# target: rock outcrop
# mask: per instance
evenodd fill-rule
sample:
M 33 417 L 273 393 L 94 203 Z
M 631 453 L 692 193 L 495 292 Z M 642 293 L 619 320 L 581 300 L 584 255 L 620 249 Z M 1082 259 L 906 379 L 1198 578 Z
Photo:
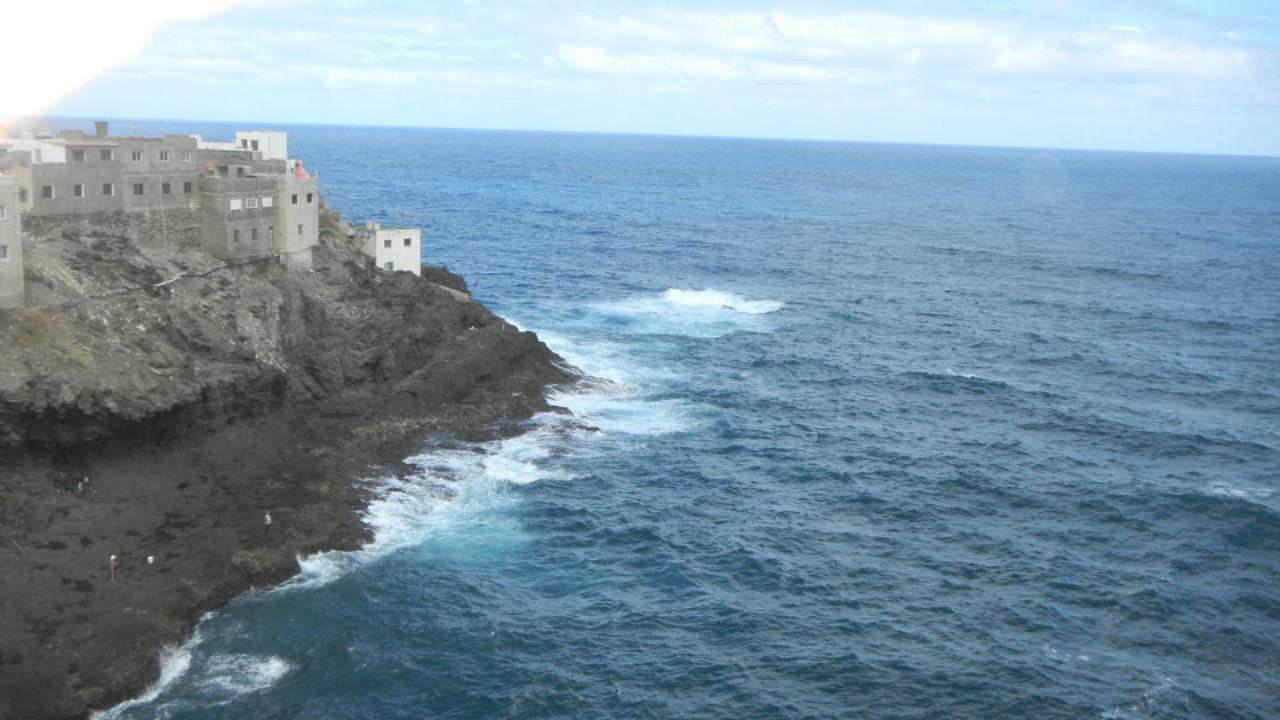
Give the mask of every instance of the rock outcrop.
M 532 333 L 522 332 L 465 296 L 465 282 L 440 268 L 422 277 L 381 271 L 332 237 L 317 250 L 314 272 L 286 273 L 272 260 L 231 267 L 194 249 L 141 246 L 104 216 L 88 226 L 43 222 L 28 246 L 28 295 L 38 306 L 0 315 L 0 647 L 0 717 L 80 717 L 138 692 L 157 677 L 160 645 L 178 642 L 201 615 L 251 586 L 275 583 L 297 572 L 297 553 L 359 546 L 366 534 L 359 520 L 364 490 L 358 480 L 372 463 L 394 470 L 401 453 L 429 431 L 441 431 L 479 440 L 495 432 L 496 423 L 524 418 L 547 408 L 544 389 L 574 376 Z M 106 561 L 114 554 L 122 563 L 112 581 Z M 274 519 L 269 531 L 262 522 L 268 510 Z

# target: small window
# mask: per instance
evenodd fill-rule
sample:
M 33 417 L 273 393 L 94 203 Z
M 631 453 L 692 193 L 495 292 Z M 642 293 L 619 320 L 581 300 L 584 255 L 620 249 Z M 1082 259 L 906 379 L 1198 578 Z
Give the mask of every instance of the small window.
M 304 226 L 300 223 L 297 227 L 297 232 L 298 236 L 302 236 L 303 234 L 303 230 Z
M 141 150 L 135 150 L 131 152 L 131 162 L 141 162 L 143 158 L 142 157 L 143 154 Z
M 101 149 L 100 152 L 100 160 L 109 162 L 113 160 L 114 155 L 113 150 L 109 149 Z
M 228 166 L 217 166 L 217 174 L 224 177 L 228 176 Z
M 114 187 L 113 183 L 104 183 L 102 187 L 102 191 L 104 196 L 114 196 Z
M 238 177 L 245 177 L 245 168 L 242 166 L 238 166 L 236 169 L 236 173 Z
M 82 149 L 72 149 L 72 160 L 76 162 L 84 162 L 86 158 L 86 151 Z
M 136 197 L 144 194 L 144 185 L 140 183 L 135 183 L 133 186 L 133 193 Z
M 297 206 L 299 198 L 298 194 L 292 194 L 292 204 Z
M 73 186 L 73 195 L 76 197 L 81 198 L 85 197 L 85 192 L 83 184 L 77 184 Z
M 182 161 L 187 162 L 192 159 L 192 154 L 190 150 L 184 150 L 181 155 Z
M 306 200 L 309 205 L 313 202 L 313 193 L 307 193 L 306 196 Z
M 7 245 L 0 245 L 0 261 L 9 261 L 9 249 Z
M 234 199 L 229 199 L 229 209 L 232 211 L 237 211 L 242 209 L 242 203 L 241 199 L 238 198 Z
M 393 271 L 394 269 L 394 263 L 389 261 L 385 263 L 384 268 L 385 270 L 389 271 Z
M 27 192 L 26 188 L 19 188 L 19 202 L 26 202 L 28 198 Z
M 169 161 L 171 158 L 171 151 L 167 150 L 160 150 L 160 161 Z
M 258 206 L 258 198 L 254 197 L 246 198 L 244 202 L 246 209 L 256 209 Z
M 232 243 L 238 243 L 240 238 L 240 230 L 236 229 L 232 231 Z
M 41 193 L 43 199 L 54 199 L 55 195 L 54 186 L 52 185 L 46 185 L 42 187 Z
M 268 226 L 267 231 L 268 237 L 268 241 L 274 241 L 274 226 Z
M 7 219 L 7 211 L 6 206 L 0 205 L 0 220 L 4 220 Z
M 243 148 L 247 148 L 249 142 L 245 139 L 241 139 L 240 142 L 240 146 Z
M 184 194 L 190 194 L 192 191 L 192 182 L 183 182 L 183 190 Z
M 274 203 L 274 200 L 271 196 L 261 198 L 261 206 L 265 208 L 273 207 Z
M 385 239 L 384 242 L 384 248 L 388 248 L 387 249 L 391 248 L 392 244 L 392 243 L 391 239 Z
M 412 239 L 410 238 L 404 238 L 403 242 L 403 246 L 406 247 L 412 247 Z
M 257 242 L 258 238 L 258 230 L 255 228 L 251 228 L 251 241 Z
M 163 182 L 161 188 L 162 194 L 166 195 L 171 194 L 171 183 L 167 182 Z
M 251 149 L 255 151 L 259 150 L 259 141 L 257 140 L 251 140 L 250 145 Z

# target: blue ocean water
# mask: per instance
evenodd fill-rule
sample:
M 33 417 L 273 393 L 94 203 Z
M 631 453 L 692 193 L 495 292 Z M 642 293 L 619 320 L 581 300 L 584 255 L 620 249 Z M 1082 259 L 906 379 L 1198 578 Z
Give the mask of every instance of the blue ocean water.
M 162 684 L 106 715 L 118 718 L 1280 718 L 1280 159 L 709 139 L 289 126 L 291 151 L 319 173 L 329 201 L 349 217 L 421 224 L 425 259 L 465 273 L 479 299 L 528 330 L 597 379 L 556 399 L 579 418 L 539 417 L 523 437 L 460 450 L 425 437 L 413 478 L 369 478 L 381 494 L 368 513 L 379 539 L 363 552 L 306 557 L 304 574 L 285 587 L 248 596 L 205 619 L 189 643 L 167 653 Z M 137 132 L 176 130 L 226 137 L 233 127 L 137 122 Z

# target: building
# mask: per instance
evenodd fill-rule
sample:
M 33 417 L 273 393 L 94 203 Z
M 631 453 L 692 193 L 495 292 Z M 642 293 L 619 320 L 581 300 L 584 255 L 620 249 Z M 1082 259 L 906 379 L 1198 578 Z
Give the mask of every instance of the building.
M 54 139 L 46 131 L 29 131 L 16 138 L 0 138 L 0 171 L 12 175 L 20 185 L 18 207 L 32 217 L 135 211 L 158 214 L 161 237 L 198 237 L 201 248 L 228 261 L 276 255 L 288 269 L 305 270 L 312 266 L 312 251 L 319 241 L 318 179 L 306 173 L 299 161 L 288 157 L 287 133 L 266 130 L 237 132 L 235 142 L 207 141 L 196 135 L 168 135 L 161 138 L 110 136 L 106 122 L 97 122 L 92 137 L 75 130 L 64 130 Z
M 25 304 L 24 274 L 21 223 L 19 204 L 19 192 L 20 186 L 16 178 L 0 175 L 0 309 L 21 307 Z
M 361 249 L 365 254 L 373 258 L 377 267 L 389 271 L 407 271 L 421 276 L 421 230 L 416 228 L 385 226 L 378 222 L 367 222 L 359 240 Z

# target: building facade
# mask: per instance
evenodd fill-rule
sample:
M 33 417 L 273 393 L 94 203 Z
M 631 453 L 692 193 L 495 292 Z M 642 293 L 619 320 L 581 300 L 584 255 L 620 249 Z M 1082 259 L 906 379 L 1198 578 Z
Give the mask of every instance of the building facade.
M 19 202 L 19 184 L 16 178 L 0 175 L 0 309 L 23 307 L 25 300 L 24 275 L 21 222 Z
M 99 121 L 92 136 L 65 129 L 58 138 L 38 137 L 0 138 L 0 171 L 12 175 L 19 184 L 18 209 L 33 217 L 129 211 L 160 211 L 179 209 L 197 211 L 201 247 L 215 256 L 229 260 L 276 254 L 287 268 L 306 270 L 312 266 L 312 251 L 319 241 L 318 180 L 301 169 L 301 163 L 288 157 L 287 133 L 272 131 L 239 131 L 234 142 L 212 142 L 193 135 L 170 135 L 160 138 L 109 136 L 107 123 Z
M 421 276 L 421 229 L 415 228 L 385 226 L 378 222 L 367 222 L 359 240 L 362 251 L 373 259 L 377 267 L 389 271 L 407 271 Z

